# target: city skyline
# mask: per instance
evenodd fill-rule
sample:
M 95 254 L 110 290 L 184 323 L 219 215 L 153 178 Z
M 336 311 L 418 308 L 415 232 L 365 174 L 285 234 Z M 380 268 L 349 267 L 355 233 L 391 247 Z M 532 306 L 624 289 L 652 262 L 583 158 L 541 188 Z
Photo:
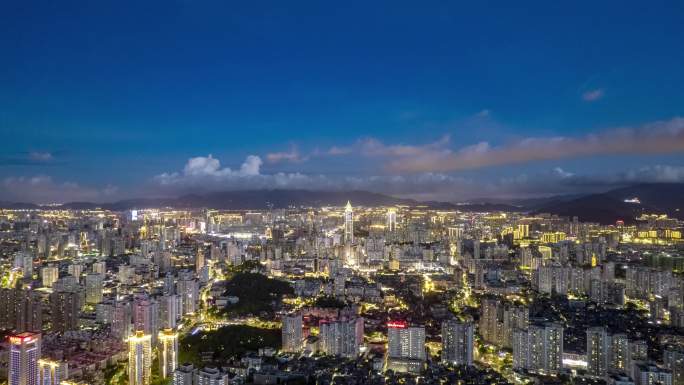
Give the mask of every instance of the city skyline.
M 4 58 L 0 66 L 0 130 L 4 137 L 0 159 L 0 200 L 45 203 L 76 201 L 109 202 L 124 199 L 243 189 L 300 188 L 312 190 L 367 190 L 402 197 L 453 202 L 479 198 L 518 198 L 601 191 L 637 182 L 684 182 L 684 86 L 681 21 L 682 3 L 666 1 L 647 5 L 620 2 L 556 4 L 532 1 L 524 5 L 503 3 L 461 4 L 357 3 L 336 7 L 311 2 L 288 6 L 209 3 L 195 6 L 185 3 L 148 2 L 144 6 L 118 3 L 33 6 L 29 3 L 2 5 L 3 23 L 0 44 Z

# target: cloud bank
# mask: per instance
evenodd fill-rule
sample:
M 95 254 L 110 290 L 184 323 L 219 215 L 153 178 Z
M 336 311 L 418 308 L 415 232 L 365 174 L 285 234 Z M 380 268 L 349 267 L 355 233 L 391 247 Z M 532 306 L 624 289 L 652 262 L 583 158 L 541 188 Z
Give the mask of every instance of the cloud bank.
M 661 121 L 635 128 L 624 128 L 606 131 L 581 137 L 530 137 L 500 146 L 494 146 L 487 142 L 482 142 L 456 150 L 444 149 L 440 151 L 426 151 L 409 156 L 401 156 L 397 159 L 390 159 L 387 164 L 389 170 L 400 173 L 433 172 L 446 172 L 540 161 L 601 155 L 617 155 L 621 154 L 638 155 L 665 154 L 684 151 L 684 118 L 679 117 L 666 121 Z

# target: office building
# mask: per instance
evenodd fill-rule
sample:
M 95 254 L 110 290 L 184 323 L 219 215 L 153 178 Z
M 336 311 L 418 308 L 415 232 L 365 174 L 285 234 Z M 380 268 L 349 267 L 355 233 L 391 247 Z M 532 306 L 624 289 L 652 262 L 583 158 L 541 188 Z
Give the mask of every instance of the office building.
M 39 366 L 38 362 L 41 356 L 41 335 L 36 333 L 25 332 L 9 336 L 9 341 L 10 345 L 8 375 L 8 385 L 39 385 Z
M 347 243 L 354 243 L 354 237 L 353 230 L 354 232 L 353 223 L 353 210 L 351 205 L 349 201 L 345 207 L 344 216 L 344 241 Z

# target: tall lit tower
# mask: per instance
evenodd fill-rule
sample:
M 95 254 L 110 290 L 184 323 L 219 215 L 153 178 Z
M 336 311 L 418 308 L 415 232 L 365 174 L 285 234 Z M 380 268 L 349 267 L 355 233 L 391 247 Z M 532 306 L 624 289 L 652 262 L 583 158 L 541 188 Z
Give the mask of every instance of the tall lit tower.
M 353 243 L 354 239 L 353 238 L 353 210 L 349 200 L 345 206 L 344 219 L 344 237 L 346 243 Z
M 392 208 L 387 211 L 387 219 L 386 228 L 387 232 L 392 232 L 396 231 L 396 210 Z
M 67 379 L 68 375 L 68 365 L 66 361 L 57 361 L 49 359 L 38 359 L 39 371 L 39 385 L 60 385 L 62 381 Z
M 294 314 L 284 316 L 282 320 L 282 350 L 286 352 L 298 352 L 302 350 L 302 342 L 303 338 L 302 331 L 302 316 L 299 312 Z
M 38 362 L 41 355 L 41 335 L 37 333 L 24 332 L 9 337 L 10 347 L 10 351 L 8 375 L 8 385 L 39 385 L 39 367 Z
M 129 385 L 149 385 L 151 381 L 151 366 L 152 360 L 151 337 L 150 335 L 146 335 L 141 331 L 137 331 L 136 334 L 128 339 L 129 347 L 129 358 L 128 362 L 129 380 Z
M 178 364 L 178 334 L 172 329 L 168 328 L 160 331 L 158 338 L 159 340 L 159 353 L 160 375 L 164 378 L 171 377 L 176 369 Z

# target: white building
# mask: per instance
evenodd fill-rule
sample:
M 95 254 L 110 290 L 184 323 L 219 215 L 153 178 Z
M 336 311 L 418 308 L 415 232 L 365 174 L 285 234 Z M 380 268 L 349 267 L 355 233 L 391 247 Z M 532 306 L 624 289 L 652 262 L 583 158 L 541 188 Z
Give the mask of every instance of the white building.
M 420 372 L 426 359 L 425 336 L 425 328 L 421 326 L 410 326 L 401 321 L 388 322 L 388 369 L 404 372 Z
M 300 313 L 284 316 L 282 322 L 282 350 L 286 352 L 299 352 L 303 349 L 302 321 L 302 317 Z

